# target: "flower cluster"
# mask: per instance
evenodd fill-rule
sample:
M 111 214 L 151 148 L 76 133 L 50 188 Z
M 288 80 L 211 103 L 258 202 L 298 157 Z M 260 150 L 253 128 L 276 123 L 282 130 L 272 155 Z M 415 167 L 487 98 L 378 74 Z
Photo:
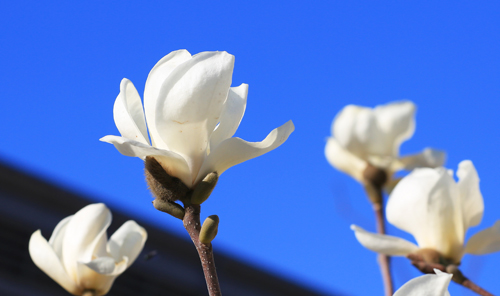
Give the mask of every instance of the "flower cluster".
M 378 229 L 379 233 L 371 233 L 356 225 L 351 226 L 358 241 L 365 247 L 378 253 L 393 256 L 407 256 L 417 268 L 427 273 L 432 271 L 432 266 L 438 266 L 443 270 L 453 272 L 454 280 L 460 283 L 466 279 L 457 268 L 464 254 L 484 254 L 500 251 L 500 219 L 491 227 L 476 233 L 465 243 L 466 230 L 481 223 L 484 210 L 483 200 L 479 187 L 479 178 L 473 163 L 467 160 L 461 162 L 457 171 L 458 183 L 453 180 L 453 172 L 442 167 L 445 159 L 444 152 L 428 148 L 424 149 L 421 153 L 403 157 L 399 156 L 399 148 L 402 142 L 410 138 L 415 130 L 414 112 L 416 107 L 412 102 L 402 101 L 379 106 L 373 109 L 351 105 L 345 107 L 335 118 L 332 125 L 332 136 L 328 139 L 325 149 L 325 155 L 330 164 L 341 171 L 348 174 L 364 185 L 377 213 L 379 224 L 383 224 L 382 207 L 382 188 L 390 193 L 386 208 L 386 218 L 393 225 L 413 235 L 417 244 L 403 239 L 385 234 L 383 227 Z M 446 288 L 451 277 L 436 270 L 437 276 L 428 275 L 411 281 L 401 288 L 395 295 L 447 295 Z M 403 169 L 411 171 L 407 176 L 398 181 L 393 178 L 394 172 Z M 384 275 L 390 279 L 390 274 L 381 269 Z
M 210 195 L 220 175 L 230 167 L 273 150 L 285 142 L 294 129 L 292 121 L 272 130 L 262 142 L 248 142 L 234 136 L 245 112 L 248 92 L 248 84 L 231 87 L 235 57 L 225 52 L 203 52 L 192 56 L 187 50 L 177 50 L 163 57 L 150 72 L 145 85 L 144 103 L 131 81 L 123 79 L 113 108 L 114 120 L 121 136 L 105 136 L 99 140 L 113 144 L 120 153 L 127 156 L 139 157 L 145 161 L 147 183 L 156 198 L 154 204 L 156 208 L 182 220 L 200 256 L 210 295 L 220 295 L 211 244 L 218 231 L 219 216 L 211 214 L 201 226 L 200 219 L 201 203 Z M 351 226 L 356 238 L 364 247 L 382 254 L 394 256 L 418 256 L 425 264 L 438 265 L 452 275 L 434 268 L 434 273 L 415 278 L 401 287 L 393 296 L 449 296 L 447 289 L 451 279 L 457 281 L 458 267 L 464 254 L 484 254 L 500 251 L 500 219 L 491 227 L 476 233 L 465 243 L 466 230 L 481 223 L 484 210 L 483 198 L 479 188 L 479 178 L 473 163 L 467 160 L 460 162 L 457 173 L 458 183 L 453 179 L 453 172 L 442 167 L 445 159 L 445 152 L 427 148 L 419 153 L 407 156 L 399 156 L 399 146 L 413 135 L 415 128 L 415 105 L 407 100 L 370 108 L 348 105 L 334 119 L 325 149 L 326 158 L 334 167 L 351 176 L 367 188 L 367 193 L 376 192 L 372 201 L 380 222 L 379 233 L 371 233 L 356 225 Z M 37 230 L 32 234 L 29 244 L 29 252 L 35 264 L 72 295 L 105 295 L 110 289 L 115 279 L 133 263 L 141 251 L 147 238 L 146 230 L 133 221 L 127 221 L 108 240 L 106 231 L 111 222 L 111 214 L 104 204 L 91 204 L 57 224 L 48 242 Z M 386 218 L 393 225 L 413 235 L 417 244 L 384 233 L 382 199 L 384 187 L 391 194 L 386 206 Z M 412 172 L 399 181 L 393 177 L 394 173 L 404 169 Z M 388 282 L 390 287 L 390 272 L 387 264 Z M 426 269 L 425 273 L 432 273 L 433 269 Z M 175 202 L 181 200 L 185 207 Z

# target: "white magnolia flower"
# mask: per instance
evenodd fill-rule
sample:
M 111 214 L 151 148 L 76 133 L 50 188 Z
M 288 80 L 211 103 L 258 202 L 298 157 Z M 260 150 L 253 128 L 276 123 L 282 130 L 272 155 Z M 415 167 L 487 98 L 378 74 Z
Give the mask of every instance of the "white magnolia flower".
M 444 273 L 437 269 L 433 269 L 436 274 L 428 274 L 420 276 L 411 280 L 404 284 L 401 288 L 397 290 L 394 296 L 450 296 L 448 291 L 448 287 L 452 277 L 452 274 Z
M 482 219 L 484 208 L 483 199 L 479 187 L 479 178 L 475 168 L 471 161 L 465 160 L 460 163 L 457 171 L 458 183 L 453 180 L 453 172 L 442 167 L 433 169 L 427 168 L 416 169 L 400 181 L 393 191 L 388 201 L 386 210 L 388 222 L 413 235 L 419 246 L 398 237 L 371 233 L 355 225 L 351 226 L 359 242 L 365 247 L 376 252 L 396 256 L 404 256 L 422 249 L 430 249 L 436 251 L 452 263 L 459 264 L 464 253 L 477 254 L 483 254 L 500 251 L 500 219 L 491 227 L 474 234 L 464 245 L 465 234 L 469 227 L 478 225 Z
M 106 231 L 111 222 L 111 213 L 103 203 L 87 205 L 75 214 L 64 219 L 56 226 L 48 242 L 41 234 L 40 230 L 35 231 L 32 235 L 29 242 L 29 252 L 32 259 L 38 267 L 70 293 L 74 295 L 81 295 L 86 290 L 94 290 L 97 295 L 105 295 L 111 287 L 115 278 L 126 270 L 134 261 L 141 251 L 147 238 L 147 232 L 134 221 L 130 220 L 126 222 L 112 235 L 108 242 Z
M 363 182 L 363 173 L 368 163 L 376 167 L 385 169 L 390 177 L 393 172 L 404 169 L 410 170 L 417 167 L 437 167 L 443 165 L 445 158 L 444 152 L 426 148 L 421 153 L 404 157 L 399 157 L 399 149 L 401 144 L 413 135 L 415 128 L 415 105 L 409 101 L 400 101 L 378 106 L 373 109 L 354 105 L 348 105 L 339 112 L 333 121 L 331 129 L 332 137 L 328 138 L 325 153 L 326 157 L 330 164 L 339 170 L 348 174 L 360 182 Z
M 231 87 L 234 57 L 226 52 L 203 52 L 192 56 L 187 50 L 179 50 L 170 53 L 159 61 L 150 72 L 146 83 L 144 95 L 144 113 L 139 94 L 132 83 L 126 79 L 122 80 L 119 93 L 114 106 L 114 117 L 116 125 L 122 136 L 105 136 L 100 140 L 113 144 L 123 155 L 144 158 L 151 155 L 159 162 L 169 175 L 180 178 L 190 189 L 210 172 L 216 171 L 219 175 L 230 167 L 263 154 L 281 145 L 295 128 L 291 121 L 274 130 L 261 142 L 247 142 L 239 138 L 232 137 L 238 128 L 245 110 L 248 90 L 248 84 L 243 84 L 237 87 Z M 146 122 L 149 129 L 150 144 L 146 127 Z

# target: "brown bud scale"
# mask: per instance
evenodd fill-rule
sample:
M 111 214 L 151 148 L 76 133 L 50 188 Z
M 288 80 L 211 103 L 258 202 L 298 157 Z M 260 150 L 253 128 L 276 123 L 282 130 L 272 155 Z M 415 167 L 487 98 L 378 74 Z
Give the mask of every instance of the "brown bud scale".
M 185 201 L 190 190 L 181 180 L 175 177 L 170 176 L 161 165 L 154 157 L 148 156 L 145 161 L 145 169 L 146 181 L 151 192 L 154 197 L 161 200 L 165 202 L 167 201 L 174 202 L 178 200 Z

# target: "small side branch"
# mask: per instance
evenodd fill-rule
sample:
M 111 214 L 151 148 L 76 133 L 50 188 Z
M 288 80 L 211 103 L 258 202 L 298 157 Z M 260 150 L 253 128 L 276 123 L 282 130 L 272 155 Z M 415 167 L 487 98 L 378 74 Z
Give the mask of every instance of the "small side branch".
M 198 252 L 201 261 L 204 274 L 207 285 L 207 288 L 210 296 L 222 296 L 217 275 L 213 254 L 212 243 L 206 244 L 199 242 L 199 236 L 201 228 L 200 217 L 200 205 L 189 205 L 185 207 L 185 215 L 183 221 L 184 226 L 191 238 Z
M 486 296 L 492 296 L 494 295 L 490 293 L 479 286 L 468 279 L 466 279 L 466 280 L 462 282 L 462 285 L 467 288 L 471 290 L 479 295 Z

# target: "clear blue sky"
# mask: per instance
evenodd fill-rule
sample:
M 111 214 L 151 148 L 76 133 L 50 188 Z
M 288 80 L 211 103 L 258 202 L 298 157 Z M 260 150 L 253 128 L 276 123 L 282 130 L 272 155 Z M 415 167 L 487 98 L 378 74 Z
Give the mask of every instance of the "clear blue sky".
M 147 75 L 154 64 L 171 50 L 186 49 L 193 53 L 210 50 L 224 50 L 236 56 L 233 84 L 249 83 L 247 110 L 236 136 L 252 141 L 261 141 L 269 131 L 291 119 L 297 128 L 285 144 L 270 153 L 234 167 L 223 174 L 212 196 L 202 207 L 202 216 L 217 214 L 221 218 L 219 234 L 214 242 L 215 248 L 304 284 L 326 291 L 338 291 L 351 295 L 382 295 L 382 286 L 374 254 L 360 246 L 349 228 L 352 222 L 374 231 L 373 214 L 359 184 L 335 170 L 326 162 L 323 151 L 333 117 L 346 104 L 371 106 L 408 98 L 418 105 L 416 134 L 401 147 L 403 154 L 419 151 L 428 145 L 448 151 L 447 167 L 455 170 L 462 159 L 472 159 L 479 173 L 486 208 L 483 223 L 470 231 L 469 235 L 492 225 L 500 216 L 499 169 L 500 95 L 500 4 L 496 1 L 302 1 L 3 1 L 0 5 L 1 88 L 0 127 L 0 158 L 61 185 L 92 196 L 131 215 L 184 235 L 181 222 L 154 209 L 144 181 L 142 161 L 123 156 L 110 145 L 97 140 L 104 135 L 118 135 L 111 111 L 123 77 L 132 80 L 142 95 Z M 500 293 L 498 278 L 499 253 L 480 257 L 465 255 L 462 268 L 465 274 L 496 294 Z M 403 258 L 394 260 L 395 283 L 398 287 L 419 273 Z M 451 295 L 473 295 L 452 283 Z M 393 227 L 389 227 L 390 234 L 412 238 Z

